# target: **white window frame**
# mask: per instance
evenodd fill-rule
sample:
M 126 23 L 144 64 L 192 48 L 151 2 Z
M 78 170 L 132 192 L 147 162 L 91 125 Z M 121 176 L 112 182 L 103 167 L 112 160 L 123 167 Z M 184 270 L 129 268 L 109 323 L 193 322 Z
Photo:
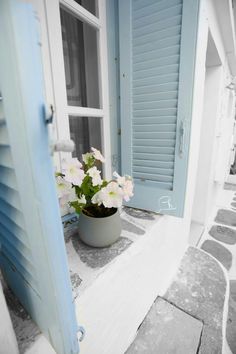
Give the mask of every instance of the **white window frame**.
M 52 75 L 52 81 L 54 95 L 53 99 L 55 107 L 55 114 L 56 118 L 55 127 L 58 140 L 66 140 L 70 139 L 69 121 L 69 116 L 88 117 L 93 117 L 101 120 L 101 128 L 102 150 L 106 161 L 103 172 L 105 178 L 111 178 L 111 151 L 110 134 L 108 76 L 107 34 L 106 21 L 106 0 L 97 0 L 99 17 L 97 17 L 88 11 L 83 7 L 72 0 L 45 0 L 45 8 L 50 56 L 50 63 Z M 61 5 L 81 20 L 93 26 L 98 32 L 98 42 L 99 84 L 101 109 L 73 106 L 68 106 L 67 101 L 66 82 L 64 66 L 63 46 L 62 41 L 60 14 L 60 7 Z M 68 153 L 60 153 L 60 159 L 68 157 Z

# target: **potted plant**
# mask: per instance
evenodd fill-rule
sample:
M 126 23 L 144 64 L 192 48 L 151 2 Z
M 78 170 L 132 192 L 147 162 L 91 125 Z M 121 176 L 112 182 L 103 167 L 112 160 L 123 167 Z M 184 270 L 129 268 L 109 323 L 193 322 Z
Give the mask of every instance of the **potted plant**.
M 133 195 L 133 183 L 130 176 L 121 176 L 116 172 L 113 173 L 114 179 L 108 181 L 101 178 L 101 171 L 98 170 L 97 165 L 106 161 L 98 149 L 91 148 L 91 152 L 82 155 L 83 164 L 78 159 L 74 158 L 64 161 L 62 165 L 62 172 L 56 174 L 57 185 L 59 197 L 61 204 L 68 202 L 69 206 L 75 210 L 79 215 L 79 235 L 83 242 L 91 246 L 98 247 L 105 247 L 110 245 L 116 241 L 119 237 L 121 232 L 121 222 L 118 208 L 122 206 L 123 200 L 128 201 Z

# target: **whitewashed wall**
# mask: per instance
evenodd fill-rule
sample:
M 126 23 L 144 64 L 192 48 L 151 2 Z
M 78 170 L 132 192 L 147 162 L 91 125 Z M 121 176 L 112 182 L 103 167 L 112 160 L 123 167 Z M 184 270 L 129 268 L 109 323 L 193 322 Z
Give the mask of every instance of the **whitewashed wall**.
M 200 154 L 198 164 L 199 163 L 196 186 L 196 191 L 193 208 L 193 220 L 204 225 L 206 223 L 211 211 L 211 208 L 215 201 L 218 193 L 228 176 L 230 165 L 230 159 L 234 119 L 235 105 L 235 100 L 234 91 L 229 90 L 227 87 L 232 80 L 232 74 L 230 70 L 222 34 L 220 30 L 218 19 L 220 15 L 216 10 L 216 1 L 205 0 L 206 7 L 207 19 L 211 40 L 215 44 L 213 49 L 211 45 L 210 52 L 206 53 L 209 57 L 207 63 L 207 71 L 205 87 L 204 103 Z

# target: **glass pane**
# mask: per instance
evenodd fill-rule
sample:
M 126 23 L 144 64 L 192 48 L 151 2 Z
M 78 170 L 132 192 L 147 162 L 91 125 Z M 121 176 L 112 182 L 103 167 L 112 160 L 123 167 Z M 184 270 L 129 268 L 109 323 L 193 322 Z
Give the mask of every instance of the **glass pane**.
M 75 142 L 75 150 L 72 154 L 73 157 L 77 157 L 82 162 L 82 154 L 90 151 L 91 147 L 94 147 L 102 152 L 101 133 L 101 119 L 92 117 L 81 117 L 69 116 L 70 134 L 71 139 Z
M 98 17 L 98 5 L 97 0 L 75 0 L 76 3 L 82 6 L 87 10 L 93 14 L 94 15 Z
M 74 16 L 61 8 L 60 10 L 61 17 L 63 48 L 65 68 L 66 84 L 68 105 L 95 108 L 100 108 L 99 85 L 98 56 L 98 34 L 96 29 L 78 19 Z

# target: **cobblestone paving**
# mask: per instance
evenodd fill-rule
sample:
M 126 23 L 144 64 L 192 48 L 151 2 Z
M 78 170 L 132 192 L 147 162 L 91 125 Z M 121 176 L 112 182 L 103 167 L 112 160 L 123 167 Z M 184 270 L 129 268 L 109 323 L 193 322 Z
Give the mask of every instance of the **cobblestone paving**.
M 236 354 L 236 268 L 236 215 L 235 211 L 232 211 L 232 207 L 236 207 L 236 193 L 235 195 L 236 185 L 227 184 L 224 189 L 225 189 L 222 195 L 223 197 L 215 216 L 215 218 L 206 235 L 205 233 L 202 242 L 201 240 L 200 248 L 215 257 L 227 270 L 229 274 L 230 286 L 228 313 L 226 332 L 226 338 L 229 348 L 232 354 Z

